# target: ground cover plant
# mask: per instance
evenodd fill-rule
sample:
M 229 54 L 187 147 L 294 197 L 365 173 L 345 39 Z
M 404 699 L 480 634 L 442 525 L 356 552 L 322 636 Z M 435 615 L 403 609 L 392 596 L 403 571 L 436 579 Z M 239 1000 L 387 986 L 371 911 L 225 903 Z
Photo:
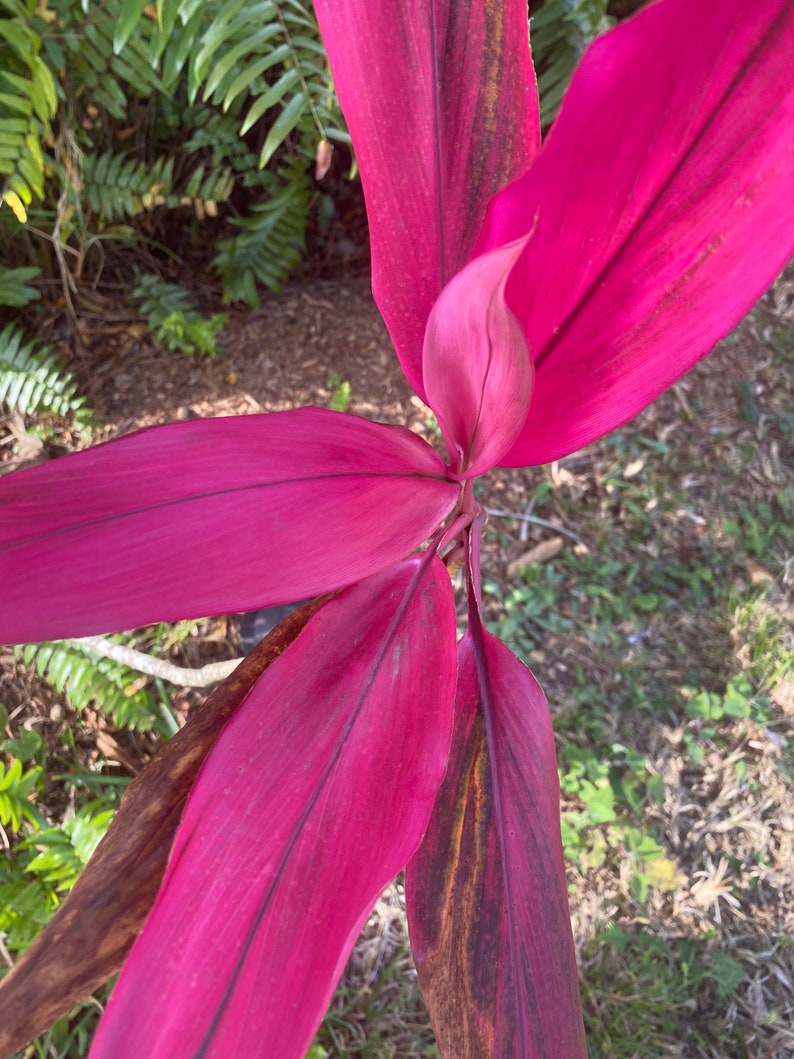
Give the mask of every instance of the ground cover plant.
M 389 572 L 388 565 L 394 559 L 397 545 L 392 537 L 374 540 L 367 531 L 363 538 L 374 555 L 362 565 L 360 557 L 349 557 L 338 543 L 329 541 L 328 554 L 334 573 L 323 570 L 318 573 L 306 565 L 298 575 L 302 580 L 273 586 L 274 601 L 289 588 L 299 595 L 335 587 L 383 565 L 388 570 L 373 575 L 375 580 L 361 582 L 320 606 L 305 628 L 267 670 L 255 686 L 261 691 L 269 681 L 287 679 L 271 690 L 294 688 L 294 666 L 304 670 L 303 653 L 310 648 L 315 656 L 320 642 L 328 642 L 328 626 L 325 623 L 336 612 L 338 620 L 348 627 L 363 600 L 369 605 L 368 626 L 380 616 L 386 630 L 393 628 L 387 620 L 382 590 L 386 586 L 389 591 L 415 586 L 408 596 L 407 608 L 424 606 L 433 599 L 433 607 L 443 615 L 448 639 L 438 639 L 439 625 L 433 620 L 424 630 L 433 641 L 429 670 L 422 671 L 420 666 L 428 664 L 427 643 L 423 653 L 413 646 L 409 635 L 403 646 L 414 666 L 406 667 L 404 658 L 393 679 L 409 682 L 400 686 L 407 697 L 405 722 L 411 720 L 408 708 L 415 705 L 416 686 L 410 691 L 410 681 L 419 679 L 425 695 L 439 678 L 437 711 L 414 718 L 427 755 L 425 764 L 432 767 L 412 776 L 406 770 L 395 769 L 393 796 L 404 797 L 406 783 L 411 787 L 413 817 L 400 820 L 407 830 L 391 836 L 394 845 L 384 853 L 384 861 L 373 866 L 374 878 L 369 880 L 366 897 L 370 900 L 385 880 L 382 877 L 394 860 L 403 860 L 406 847 L 415 848 L 422 834 L 445 767 L 442 795 L 433 812 L 443 813 L 447 802 L 447 812 L 456 818 L 456 779 L 464 786 L 470 769 L 485 768 L 480 784 L 473 784 L 481 799 L 479 805 L 486 809 L 482 849 L 486 849 L 489 843 L 494 843 L 491 862 L 482 861 L 484 874 L 476 886 L 485 885 L 485 899 L 462 901 L 463 909 L 497 907 L 487 900 L 489 887 L 515 894 L 517 886 L 524 900 L 542 900 L 547 926 L 554 924 L 551 932 L 551 949 L 547 948 L 550 935 L 536 941 L 530 933 L 527 917 L 514 913 L 510 901 L 504 923 L 482 923 L 475 918 L 473 944 L 477 944 L 477 930 L 481 944 L 491 943 L 495 936 L 505 945 L 507 984 L 503 977 L 494 980 L 482 991 L 480 982 L 473 979 L 466 955 L 470 939 L 449 938 L 450 952 L 460 945 L 452 964 L 456 967 L 456 992 L 467 1000 L 468 1021 L 462 1026 L 448 1024 L 442 1009 L 448 990 L 440 990 L 432 971 L 435 937 L 432 925 L 435 913 L 430 884 L 433 851 L 443 853 L 443 841 L 433 837 L 449 833 L 449 829 L 436 814 L 421 847 L 422 852 L 409 868 L 409 891 L 412 877 L 415 879 L 413 947 L 420 950 L 420 975 L 423 975 L 426 996 L 429 994 L 442 1049 L 451 1049 L 451 1054 L 492 1053 L 496 1033 L 495 1046 L 504 1054 L 524 1054 L 532 1041 L 550 1054 L 582 1054 L 581 1034 L 574 989 L 571 989 L 571 941 L 567 942 L 567 912 L 564 906 L 564 885 L 556 823 L 556 773 L 543 699 L 527 672 L 484 629 L 479 591 L 478 537 L 482 514 L 474 502 L 470 482 L 495 462 L 526 464 L 562 456 L 634 412 L 665 384 L 704 353 L 718 336 L 743 313 L 755 294 L 746 286 L 747 271 L 756 273 L 757 295 L 791 250 L 787 242 L 786 218 L 781 217 L 781 201 L 774 194 L 777 187 L 785 205 L 787 198 L 782 197 L 791 175 L 782 171 L 781 152 L 786 145 L 785 111 L 769 112 L 762 103 L 771 103 L 775 61 L 788 61 L 776 50 L 781 41 L 791 40 L 791 26 L 786 22 L 775 26 L 773 53 L 756 69 L 748 60 L 763 40 L 773 40 L 764 36 L 770 28 L 759 15 L 759 24 L 749 26 L 739 20 L 738 9 L 732 54 L 734 66 L 731 69 L 720 67 L 718 78 L 708 86 L 713 95 L 700 96 L 695 109 L 705 124 L 694 128 L 685 119 L 684 126 L 692 136 L 683 152 L 684 157 L 674 164 L 671 174 L 668 157 L 644 189 L 649 198 L 645 203 L 631 199 L 638 233 L 635 243 L 630 238 L 615 257 L 616 246 L 604 249 L 604 259 L 590 258 L 588 264 L 603 281 L 598 287 L 599 298 L 588 293 L 589 286 L 570 292 L 572 315 L 566 319 L 567 308 L 560 303 L 561 322 L 566 322 L 564 339 L 557 339 L 552 319 L 540 321 L 527 312 L 527 306 L 520 301 L 523 294 L 536 284 L 531 283 L 534 254 L 543 249 L 554 233 L 554 241 L 560 238 L 557 224 L 545 227 L 554 212 L 577 201 L 561 181 L 536 176 L 547 167 L 555 174 L 554 146 L 559 143 L 557 165 L 573 141 L 581 154 L 586 131 L 593 123 L 587 114 L 587 106 L 597 105 L 593 74 L 607 94 L 613 86 L 607 73 L 616 67 L 598 61 L 607 55 L 617 63 L 618 56 L 626 60 L 629 73 L 633 68 L 633 52 L 645 36 L 658 42 L 659 30 L 666 30 L 672 37 L 679 6 L 668 0 L 650 9 L 593 51 L 574 82 L 567 110 L 564 108 L 545 149 L 536 161 L 527 178 L 498 195 L 479 248 L 485 251 L 449 283 L 431 312 L 431 306 L 435 300 L 419 282 L 411 291 L 417 299 L 405 301 L 406 287 L 398 286 L 391 291 L 388 280 L 389 275 L 399 274 L 399 265 L 411 260 L 419 281 L 428 279 L 421 266 L 428 264 L 431 277 L 438 263 L 433 248 L 404 242 L 405 234 L 389 223 L 389 204 L 370 201 L 376 283 L 387 320 L 390 324 L 405 370 L 416 386 L 423 387 L 424 382 L 431 405 L 436 410 L 448 446 L 449 466 L 430 464 L 430 452 L 419 455 L 421 449 L 401 434 L 398 443 L 402 451 L 393 472 L 423 477 L 428 509 L 436 518 L 455 506 L 460 494 L 461 502 L 450 525 L 437 533 L 425 558 L 408 560 Z M 338 45 L 341 75 L 337 73 L 343 105 L 347 108 L 367 187 L 367 171 L 382 178 L 390 174 L 384 169 L 380 140 L 370 135 L 377 128 L 379 137 L 383 133 L 383 116 L 369 109 L 377 94 L 356 98 L 354 86 L 366 83 L 357 68 L 355 50 L 350 51 L 356 36 L 338 40 L 333 37 L 335 23 L 325 27 L 326 38 L 332 34 L 331 56 Z M 459 726 L 453 748 L 452 763 L 461 762 L 458 770 L 447 764 L 445 727 L 450 724 L 454 667 L 447 646 L 452 642 L 454 646 L 454 623 L 446 573 L 440 567 L 436 555 L 455 560 L 461 552 L 467 579 L 471 632 L 462 642 L 461 675 L 459 678 L 456 723 Z M 126 569 L 118 575 L 126 592 L 123 600 L 110 600 L 105 595 L 106 586 L 95 581 L 93 598 L 86 598 L 86 584 L 81 584 L 80 596 L 73 593 L 68 606 L 68 620 L 79 626 L 80 613 L 87 624 L 82 631 L 90 631 L 90 622 L 99 622 L 98 629 L 111 614 L 97 608 L 124 607 L 128 625 L 142 619 L 141 608 L 150 605 L 141 595 L 136 599 L 132 577 L 138 578 L 153 560 L 144 554 L 137 570 L 131 564 L 129 536 L 121 560 Z M 619 321 L 609 321 L 617 329 L 609 337 L 615 345 L 605 348 L 599 344 L 606 326 L 601 318 L 605 306 L 599 297 L 606 298 L 606 305 L 612 305 L 607 279 L 612 279 L 618 291 L 623 290 L 621 269 L 628 269 L 627 275 L 634 275 L 643 266 L 660 263 L 655 259 L 663 246 L 675 245 L 683 254 L 670 265 L 674 273 L 655 277 L 661 285 L 654 291 L 657 301 L 644 288 L 635 304 L 622 304 L 625 314 Z M 547 855 L 554 870 L 521 871 L 521 852 L 512 840 L 516 825 L 511 823 L 507 792 L 515 798 L 530 797 L 536 803 L 520 823 L 529 829 L 523 836 L 524 841 L 530 836 Z M 213 764 L 222 766 L 223 757 L 220 750 L 244 712 L 238 713 L 210 756 L 189 802 L 186 820 L 199 804 L 202 788 L 211 802 L 217 803 L 219 793 L 230 796 L 237 807 L 243 800 L 234 797 L 228 775 L 216 783 L 212 781 Z M 367 457 L 374 455 L 379 432 L 363 424 L 341 426 L 341 421 L 329 418 L 330 413 L 311 413 L 311 418 L 302 417 L 315 430 L 324 427 L 325 438 L 334 437 L 337 446 L 342 451 L 351 431 L 358 432 L 358 441 L 367 446 Z M 531 742 L 538 732 L 524 732 L 524 738 L 530 739 L 531 752 L 520 755 L 521 740 L 507 739 L 502 725 L 507 721 L 521 729 L 527 715 L 514 708 L 516 687 L 521 687 L 527 702 L 521 704 L 523 709 L 533 702 L 538 724 L 542 720 L 546 728 L 546 749 L 538 753 Z M 565 389 L 571 390 L 565 352 L 574 357 L 573 348 L 565 345 L 577 337 L 577 327 L 583 329 L 575 346 L 590 332 L 589 349 L 596 380 L 591 379 L 589 388 L 581 389 L 567 401 Z M 168 918 L 169 900 L 177 900 L 182 907 L 178 892 L 179 882 L 168 881 L 125 972 L 127 982 L 133 981 L 136 961 L 144 961 L 159 919 Z M 764 150 L 752 155 L 751 173 L 730 153 L 719 171 L 723 181 L 714 179 L 714 153 L 726 149 L 728 134 L 739 134 L 744 145 L 748 127 L 756 130 L 759 141 L 754 144 Z M 292 1037 L 284 1047 L 295 1048 L 294 1054 L 302 1054 L 327 996 L 327 985 L 318 990 L 311 1005 L 304 1007 L 297 1015 L 297 1024 L 288 1030 Z M 469 256 L 477 238 L 476 226 L 469 234 L 469 247 L 464 240 L 455 244 L 436 231 L 442 266 L 454 274 Z M 347 920 L 333 919 L 339 934 L 340 957 L 346 952 L 351 936 L 366 914 L 366 902 L 361 894 L 351 901 Z M 116 453 L 143 450 L 155 439 L 151 433 L 145 442 L 142 435 L 128 442 L 117 442 L 103 450 L 61 462 L 90 461 L 93 469 L 101 472 L 101 461 Z M 433 524 L 418 518 L 416 510 L 407 515 L 415 521 L 399 523 L 399 549 L 411 551 L 429 532 Z M 102 1035 L 122 1032 L 125 1017 L 125 977 L 103 1023 L 97 1046 L 101 1055 Z M 456 887 L 467 881 L 466 873 L 479 862 L 466 861 L 460 871 L 441 871 L 440 878 L 447 878 L 450 908 L 459 903 Z M 778 235 L 778 245 L 748 246 L 751 222 L 762 223 Z M 297 426 L 302 421 L 295 413 L 287 413 L 279 422 L 279 438 L 288 440 L 292 430 L 292 440 L 311 441 Z M 459 230 L 448 210 L 429 209 L 432 216 L 451 222 L 451 232 L 466 233 L 466 222 L 471 217 L 471 187 L 465 200 Z M 692 43 L 690 75 L 693 77 L 696 52 L 698 64 L 703 62 L 703 46 L 708 41 L 709 17 L 704 12 L 699 24 L 703 38 Z M 517 152 L 515 164 L 527 161 L 520 156 L 534 151 L 530 138 L 520 142 L 515 128 L 499 129 L 500 134 L 507 134 Z M 187 832 L 185 822 L 173 858 L 171 880 L 179 874 L 175 865 L 189 864 L 193 873 L 197 869 L 192 851 L 189 857 L 179 856 Z M 362 640 L 379 663 L 390 653 L 394 634 L 388 632 L 381 646 L 366 637 Z M 394 508 L 395 519 L 405 518 L 403 504 L 393 482 L 389 499 L 384 498 L 384 511 Z M 557 973 L 544 979 L 531 971 L 527 979 L 518 954 L 522 952 L 530 968 L 542 966 L 544 973 L 556 965 Z M 63 562 L 56 562 L 47 571 L 51 591 L 53 575 L 67 579 L 62 581 L 64 591 L 69 591 L 69 573 L 63 573 Z M 650 380 L 639 377 L 648 357 L 655 354 L 654 363 L 665 370 Z M 305 845 L 306 834 L 286 839 L 285 851 L 290 856 L 294 849 L 307 855 Z M 611 205 L 629 228 L 623 233 L 626 238 L 631 230 L 625 202 L 619 197 Z M 676 109 L 670 110 L 666 94 L 661 91 L 655 104 L 669 117 L 673 113 L 676 120 L 684 120 Z M 430 317 L 423 365 L 420 358 L 422 327 L 416 327 L 423 317 Z M 738 268 L 738 261 L 733 255 L 740 247 L 743 286 L 740 292 L 736 290 L 736 276 L 731 271 L 731 264 Z M 532 981 L 539 990 L 536 998 L 527 997 L 515 985 L 519 981 Z M 367 693 L 383 677 L 380 665 L 375 666 L 375 676 L 360 678 Z M 536 372 L 530 409 L 532 387 L 525 338 L 529 336 Z M 517 20 L 505 33 L 504 45 L 522 40 Z M 624 356 L 623 369 L 635 368 L 621 376 L 614 375 L 615 364 L 612 358 L 618 349 Z M 710 176 L 706 187 L 694 182 L 697 192 L 692 199 L 693 181 L 700 165 Z M 231 590 L 224 603 L 238 605 L 239 594 L 247 590 L 241 584 Z M 184 1008 L 188 1020 L 197 1014 L 195 997 L 188 997 Z M 40 523 L 40 513 L 28 511 L 20 499 L 19 508 L 24 518 Z M 434 724 L 439 756 L 434 761 L 428 726 Z M 214 602 L 213 592 L 221 590 L 205 583 L 201 602 Z M 602 325 L 598 343 L 592 339 L 592 312 Z M 428 785 L 425 787 L 426 810 L 422 810 L 417 796 L 420 779 Z M 217 1025 L 197 1029 L 200 1040 L 207 1031 L 218 1045 Z M 550 252 L 540 254 L 546 273 L 557 260 Z M 653 209 L 658 208 L 667 218 L 667 226 L 659 231 Z M 357 453 L 349 467 L 359 474 L 367 465 L 360 462 L 363 456 Z M 581 218 L 571 237 L 577 246 L 587 217 Z M 582 264 L 565 256 L 557 266 L 561 271 Z M 491 191 L 496 189 L 477 185 L 482 209 Z M 192 426 L 179 433 L 192 440 L 205 432 Z M 308 800 L 304 823 L 309 822 L 319 792 Z M 143 986 L 138 982 L 127 986 L 127 1004 L 132 994 L 139 996 Z M 445 51 L 444 58 L 456 72 L 460 63 L 451 51 Z M 152 1018 L 147 1024 L 145 1031 L 158 1034 L 163 1024 Z M 764 172 L 764 196 L 749 194 L 748 187 L 758 192 L 759 173 Z M 789 13 L 777 9 L 764 14 L 771 23 L 775 17 L 790 18 Z M 430 115 L 439 115 L 432 92 L 425 102 Z M 84 518 L 85 500 L 73 493 L 80 519 Z M 467 170 L 466 159 L 451 168 L 453 178 Z M 433 42 L 436 33 L 428 33 L 424 43 L 430 47 L 430 57 L 436 59 Z M 358 140 L 351 114 L 361 105 Z M 683 224 L 686 213 L 685 232 L 670 225 L 671 212 Z M 389 192 L 388 179 L 375 181 L 377 193 Z M 238 682 L 223 693 L 239 699 L 241 688 Z M 349 106 L 341 87 L 346 75 L 351 87 Z M 68 526 L 53 527 L 61 540 L 70 537 Z M 477 36 L 467 27 L 466 46 L 477 45 Z M 676 85 L 686 84 L 680 64 L 675 68 Z M 770 78 L 766 95 L 753 77 Z M 330 474 L 322 453 L 316 457 L 318 469 Z M 196 925 L 209 930 L 209 917 L 199 914 Z M 270 1023 L 268 1033 L 285 1033 L 283 1019 L 277 1027 Z M 236 1028 L 221 1020 L 220 1031 L 235 1034 Z M 453 36 L 444 41 L 447 48 L 464 45 Z M 436 271 L 431 284 L 441 288 L 444 276 Z M 498 187 L 505 179 L 504 172 L 490 175 Z M 18 479 L 53 473 L 51 470 L 29 472 Z M 345 751 L 355 748 L 352 733 L 347 733 Z M 658 114 L 645 115 L 658 133 Z M 289 856 L 285 857 L 283 871 L 277 872 L 276 882 L 286 875 Z M 281 563 L 289 559 L 289 541 L 279 557 Z M 569 1011 L 561 1016 L 562 997 L 568 997 Z M 30 582 L 16 618 L 30 598 Z M 457 918 L 456 930 L 463 923 L 468 926 L 471 916 Z M 360 745 L 371 754 L 374 750 L 369 738 Z M 245 780 L 246 798 L 262 793 L 249 790 L 250 784 Z M 106 513 L 116 519 L 123 511 L 115 507 Z M 612 219 L 599 216 L 591 222 L 597 226 Z M 108 1045 L 108 1036 L 104 1036 L 105 1045 L 116 1055 L 119 1045 Z M 369 40 L 377 28 L 371 25 L 363 36 Z M 660 79 L 668 68 L 660 55 Z M 448 869 L 455 867 L 454 859 L 439 862 Z M 538 196 L 537 209 L 527 208 L 535 194 Z M 81 558 L 86 559 L 86 540 L 81 540 Z M 402 251 L 404 262 L 395 262 L 392 255 Z M 444 254 L 457 254 L 458 262 L 445 260 Z M 51 614 L 50 636 L 59 618 Z M 556 276 L 560 292 L 564 290 L 563 275 Z M 532 431 L 523 428 L 528 410 Z M 684 295 L 700 295 L 695 306 Z M 553 301 L 545 303 L 536 312 L 547 312 Z M 550 1025 L 549 1014 L 553 1005 L 556 1025 Z M 517 109 L 528 106 L 525 98 L 517 100 Z M 20 981 L 17 970 L 5 982 Z M 130 475 L 125 473 L 125 494 L 131 483 Z M 433 137 L 430 154 L 434 153 L 439 139 Z M 486 113 L 481 127 L 487 132 L 489 127 Z M 278 470 L 284 474 L 287 458 L 285 456 Z M 432 189 L 430 205 L 437 205 L 433 197 L 439 188 Z M 479 97 L 467 98 L 470 105 L 476 106 Z M 237 680 L 251 680 L 250 670 Z M 744 195 L 738 201 L 735 194 L 740 186 Z M 467 1043 L 455 1039 L 462 1030 Z M 46 630 L 38 624 L 36 639 Z M 483 731 L 488 730 L 488 744 L 483 743 Z M 119 619 L 119 610 L 111 617 L 111 624 Z M 229 860 L 224 860 L 224 868 L 235 868 Z M 281 1020 L 283 1013 L 281 1004 L 275 1010 Z M 545 346 L 540 337 L 548 326 Z M 519 778 L 519 772 L 528 769 L 528 777 Z M 20 546 L 12 535 L 8 545 Z M 545 808 L 539 813 L 537 802 L 541 799 Z M 594 164 L 605 160 L 599 155 L 592 159 Z M 383 92 L 383 107 L 391 92 Z M 549 284 L 554 277 L 544 273 L 544 279 Z M 260 424 L 247 429 L 271 429 Z M 244 504 L 237 508 L 238 519 L 243 513 Z M 377 791 L 382 799 L 382 776 Z M 686 329 L 672 326 L 686 321 Z M 458 346 L 461 354 L 449 359 Z M 412 624 L 411 635 L 417 632 L 417 623 Z M 451 374 L 450 367 L 458 371 L 460 378 Z M 352 678 L 347 668 L 343 681 Z M 577 97 L 577 84 L 585 95 Z M 394 752 L 393 733 L 391 733 L 391 754 Z M 487 167 L 477 173 L 487 177 Z M 164 538 L 163 521 L 158 536 Z M 7 493 L 12 496 L 15 478 Z M 308 707 L 301 694 L 302 710 Z M 170 596 L 174 594 L 174 583 L 170 584 Z M 643 77 L 647 74 L 647 64 L 642 68 Z M 349 827 L 344 839 L 351 840 Z M 425 226 L 421 234 L 434 230 Z M 464 328 L 455 326 L 463 318 Z M 164 440 L 164 432 L 153 432 Z M 256 525 L 261 521 L 261 513 L 257 513 Z M 569 125 L 565 124 L 566 115 L 571 115 Z M 40 621 L 38 613 L 29 620 Z M 342 651 L 343 645 L 330 637 Z M 766 159 L 766 171 L 759 157 Z M 164 574 L 162 567 L 157 567 L 158 575 Z M 228 1049 L 229 1040 L 219 1046 Z M 107 549 L 107 540 L 102 541 L 102 548 Z M 287 570 L 287 580 L 295 571 Z M 750 114 L 754 105 L 761 109 Z M 136 1021 L 136 1034 L 142 1030 Z M 499 162 L 506 156 L 499 151 Z M 77 560 L 75 551 L 68 558 Z M 718 233 L 708 226 L 716 224 Z M 515 89 L 503 86 L 506 93 Z M 704 240 L 709 253 L 704 255 Z M 327 817 L 329 808 L 322 802 Z M 740 116 L 747 124 L 736 122 Z M 505 781 L 501 768 L 507 769 Z M 516 857 L 520 870 L 515 872 Z M 775 103 L 779 86 L 775 85 Z M 118 460 L 126 464 L 124 454 Z M 576 357 L 581 355 L 581 348 L 577 348 Z M 473 338 L 479 334 L 480 345 Z M 315 538 L 319 527 L 313 526 Z M 318 775 L 325 775 L 325 765 Z M 512 981 L 512 988 L 502 989 Z M 490 46 L 493 38 L 485 37 Z M 298 866 L 299 875 L 306 871 Z M 532 127 L 532 111 L 528 128 Z M 607 230 L 614 232 L 611 222 Z M 237 748 L 230 752 L 237 757 Z M 168 502 L 174 498 L 160 497 Z M 692 24 L 691 10 L 689 11 L 690 26 Z M 340 563 L 347 568 L 339 571 Z M 258 912 L 252 913 L 258 922 Z M 542 356 L 545 347 L 548 357 Z M 269 1038 L 271 1046 L 276 1038 Z

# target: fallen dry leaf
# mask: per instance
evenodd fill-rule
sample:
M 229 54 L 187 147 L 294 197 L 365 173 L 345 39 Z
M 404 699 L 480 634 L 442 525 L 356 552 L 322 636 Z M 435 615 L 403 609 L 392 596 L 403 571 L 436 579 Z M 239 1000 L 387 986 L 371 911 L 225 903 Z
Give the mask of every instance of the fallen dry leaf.
M 509 563 L 506 570 L 508 577 L 512 577 L 523 568 L 534 563 L 543 563 L 553 558 L 561 552 L 564 542 L 562 537 L 558 536 L 540 542 L 531 549 Z

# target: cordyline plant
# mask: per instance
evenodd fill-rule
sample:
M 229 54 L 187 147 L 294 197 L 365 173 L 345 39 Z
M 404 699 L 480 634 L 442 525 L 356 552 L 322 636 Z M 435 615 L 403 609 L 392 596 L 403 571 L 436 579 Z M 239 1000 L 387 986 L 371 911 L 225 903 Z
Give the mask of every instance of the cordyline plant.
M 484 514 L 473 496 L 473 481 L 495 465 L 530 466 L 562 457 L 632 417 L 711 349 L 749 309 L 794 251 L 794 4 L 788 0 L 660 0 L 595 43 L 582 60 L 558 118 L 542 149 L 524 0 L 315 0 L 321 27 L 361 169 L 370 220 L 374 290 L 407 377 L 439 418 L 448 461 L 407 431 L 320 409 L 159 426 L 9 477 L 1 483 L 2 642 L 36 641 L 258 607 L 325 593 L 274 633 L 134 783 L 110 832 L 57 917 L 0 988 L 0 1043 L 10 1051 L 127 959 L 90 1053 L 94 1058 L 304 1056 L 352 946 L 380 891 L 404 865 L 410 934 L 421 982 L 443 1056 L 567 1059 L 586 1055 L 566 894 L 553 735 L 545 699 L 532 674 L 483 626 L 478 553 Z M 464 567 L 469 629 L 459 642 L 448 564 Z

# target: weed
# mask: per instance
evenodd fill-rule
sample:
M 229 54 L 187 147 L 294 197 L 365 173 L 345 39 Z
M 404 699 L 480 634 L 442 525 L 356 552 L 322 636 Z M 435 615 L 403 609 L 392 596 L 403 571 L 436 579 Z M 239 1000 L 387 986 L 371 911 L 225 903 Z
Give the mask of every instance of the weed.
M 331 397 L 328 406 L 332 410 L 340 412 L 347 412 L 349 408 L 351 400 L 351 387 L 348 380 L 343 380 L 337 372 L 331 372 L 327 381 L 327 388 L 332 391 Z

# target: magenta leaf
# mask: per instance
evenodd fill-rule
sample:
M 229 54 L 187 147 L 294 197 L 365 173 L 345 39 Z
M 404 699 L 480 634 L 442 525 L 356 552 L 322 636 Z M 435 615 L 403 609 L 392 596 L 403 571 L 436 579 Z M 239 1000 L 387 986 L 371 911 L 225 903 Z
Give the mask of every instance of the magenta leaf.
M 526 238 L 478 257 L 454 277 L 443 291 L 430 314 L 424 346 L 423 368 L 428 400 L 438 418 L 450 455 L 452 471 L 468 479 L 484 473 L 500 461 L 515 440 L 527 417 L 532 386 L 532 363 L 519 322 L 505 303 L 504 287 L 511 270 L 527 243 Z
M 4 603 L 0 617 L 0 643 L 37 641 L 133 627 L 150 622 L 250 609 L 331 591 L 402 559 L 425 539 L 454 506 L 460 488 L 446 480 L 442 462 L 428 445 L 408 431 L 325 410 L 305 409 L 268 415 L 194 421 L 152 428 L 0 480 L 0 581 Z
M 535 80 L 528 47 L 527 6 L 522 0 L 490 0 L 467 4 L 456 0 L 430 0 L 421 4 L 391 0 L 316 0 L 315 6 L 334 75 L 335 85 L 352 137 L 364 187 L 372 246 L 373 290 L 411 385 L 423 396 L 421 353 L 426 322 L 441 288 L 470 260 L 490 195 L 526 170 L 539 145 L 539 127 Z
M 560 834 L 559 793 L 553 734 L 545 697 L 529 670 L 499 641 L 472 622 L 473 631 L 461 642 L 454 736 L 449 766 L 424 840 L 407 868 L 406 887 L 410 936 L 421 984 L 443 1057 L 456 1059 L 586 1059 L 585 1045 Z
M 455 611 L 449 576 L 440 561 L 426 553 L 346 590 L 318 611 L 292 645 L 270 666 L 211 751 L 188 801 L 158 901 L 127 963 L 98 1030 L 91 1059 L 193 1059 L 197 1056 L 218 1059 L 303 1059 L 355 939 L 380 891 L 415 851 L 427 824 L 448 757 L 455 681 Z
M 794 5 L 788 0 L 751 4 L 738 0 L 660 0 L 598 40 L 583 57 L 549 138 L 528 174 L 495 197 L 478 248 L 483 251 L 519 238 L 535 226 L 531 241 L 507 285 L 507 300 L 522 322 L 535 363 L 535 392 L 527 424 L 505 463 L 515 465 L 543 463 L 570 452 L 631 418 L 700 359 L 744 316 L 794 251 Z

